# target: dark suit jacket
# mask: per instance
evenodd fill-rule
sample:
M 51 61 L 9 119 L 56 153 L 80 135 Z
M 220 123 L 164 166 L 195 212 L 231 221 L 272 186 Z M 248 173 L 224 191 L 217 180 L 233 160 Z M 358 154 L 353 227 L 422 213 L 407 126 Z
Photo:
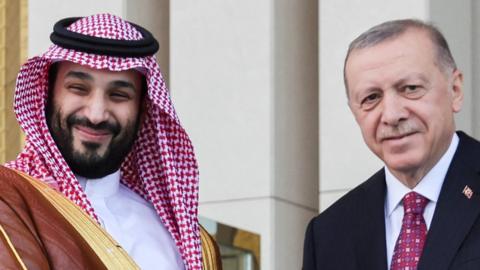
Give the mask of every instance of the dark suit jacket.
M 384 206 L 386 187 L 384 170 L 382 169 L 365 182 L 351 191 L 310 222 L 307 229 L 305 239 L 303 265 L 304 270 L 387 270 Z M 417 270 L 480 270 L 480 143 L 462 132 L 458 132 L 460 139 L 459 145 L 448 170 L 439 197 L 422 255 Z M 469 200 L 462 192 L 467 184 L 475 194 Z

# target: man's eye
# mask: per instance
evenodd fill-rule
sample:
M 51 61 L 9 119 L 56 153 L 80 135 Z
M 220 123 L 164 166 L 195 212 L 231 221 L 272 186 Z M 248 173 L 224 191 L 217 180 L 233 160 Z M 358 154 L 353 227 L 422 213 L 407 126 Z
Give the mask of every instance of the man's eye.
M 408 92 L 412 92 L 418 90 L 419 87 L 416 85 L 409 85 L 405 86 L 405 91 Z
M 381 97 L 382 96 L 378 93 L 374 93 L 370 94 L 363 99 L 360 104 L 362 109 L 366 109 L 367 110 L 372 108 L 377 104 Z
M 375 93 L 376 94 L 371 94 L 366 97 L 363 102 L 370 102 L 375 100 L 378 99 L 379 95 Z
M 128 94 L 117 92 L 113 93 L 111 93 L 110 96 L 113 100 L 119 101 L 128 100 L 130 99 L 130 96 Z
M 88 91 L 87 87 L 86 87 L 82 85 L 71 85 L 67 87 L 72 91 L 72 92 L 80 94 L 86 93 Z
M 420 85 L 405 85 L 401 90 L 405 97 L 414 99 L 422 97 L 422 96 L 426 93 L 425 88 Z

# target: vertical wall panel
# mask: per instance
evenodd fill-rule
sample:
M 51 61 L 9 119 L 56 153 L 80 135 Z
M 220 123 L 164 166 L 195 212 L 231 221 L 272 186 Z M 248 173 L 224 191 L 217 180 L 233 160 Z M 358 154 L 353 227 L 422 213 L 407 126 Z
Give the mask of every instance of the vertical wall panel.
M 26 1 L 2 0 L 0 4 L 0 94 L 0 162 L 2 163 L 14 159 L 21 149 L 23 136 L 14 114 L 13 109 L 13 102 L 15 83 L 16 77 L 21 63 L 24 59 L 26 47 L 25 36 L 27 26 L 26 23 Z

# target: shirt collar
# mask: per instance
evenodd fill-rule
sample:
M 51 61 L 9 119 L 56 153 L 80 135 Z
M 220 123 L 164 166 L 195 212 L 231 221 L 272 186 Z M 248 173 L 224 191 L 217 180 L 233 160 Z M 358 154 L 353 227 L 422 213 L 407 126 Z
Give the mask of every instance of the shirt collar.
M 110 196 L 118 192 L 119 187 L 120 183 L 120 169 L 109 175 L 105 176 L 101 178 L 91 179 L 76 175 L 76 177 L 80 183 L 86 194 L 88 198 L 89 197 L 105 198 Z
M 437 163 L 423 178 L 416 187 L 412 190 L 401 183 L 389 170 L 385 165 L 385 176 L 387 189 L 386 200 L 386 205 L 387 215 L 390 216 L 395 209 L 400 203 L 404 196 L 409 192 L 414 191 L 428 199 L 432 202 L 436 203 L 448 169 L 458 145 L 459 141 L 458 135 L 455 132 L 449 147 Z

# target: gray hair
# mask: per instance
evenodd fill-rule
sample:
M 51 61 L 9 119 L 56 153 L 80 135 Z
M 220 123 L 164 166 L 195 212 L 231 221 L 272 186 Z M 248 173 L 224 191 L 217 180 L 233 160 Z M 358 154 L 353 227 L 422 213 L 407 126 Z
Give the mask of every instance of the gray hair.
M 442 33 L 432 24 L 423 22 L 415 19 L 403 19 L 401 20 L 395 20 L 382 23 L 371 28 L 359 36 L 350 43 L 344 63 L 343 73 L 345 86 L 348 98 L 348 84 L 345 70 L 347 61 L 352 51 L 359 49 L 372 47 L 382 42 L 396 38 L 408 30 L 413 28 L 423 30 L 428 34 L 436 50 L 436 59 L 437 63 L 442 70 L 446 72 L 448 71 L 458 69 L 453 58 L 446 40 Z

